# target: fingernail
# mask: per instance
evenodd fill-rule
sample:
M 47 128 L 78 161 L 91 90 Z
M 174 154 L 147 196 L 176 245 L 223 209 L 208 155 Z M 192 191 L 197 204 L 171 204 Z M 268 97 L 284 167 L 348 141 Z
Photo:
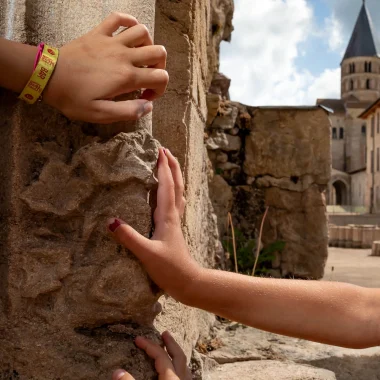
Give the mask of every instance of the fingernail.
M 111 219 L 108 223 L 108 227 L 111 232 L 114 233 L 118 227 L 122 224 L 118 219 Z
M 113 380 L 119 380 L 124 376 L 128 373 L 127 372 L 121 369 L 117 370 L 113 373 Z
M 144 109 L 143 111 L 143 115 L 147 115 L 149 113 L 153 110 L 153 103 L 149 101 L 150 102 L 145 103 L 143 109 Z
M 163 150 L 165 155 L 167 156 L 167 149 L 164 148 Z

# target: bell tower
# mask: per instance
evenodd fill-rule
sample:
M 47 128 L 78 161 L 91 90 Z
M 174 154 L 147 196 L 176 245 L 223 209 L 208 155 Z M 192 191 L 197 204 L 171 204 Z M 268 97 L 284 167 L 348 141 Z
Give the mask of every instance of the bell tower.
M 346 51 L 341 64 L 341 98 L 345 101 L 373 102 L 380 97 L 380 39 L 375 29 L 369 12 L 367 8 L 365 0 L 364 0 Z

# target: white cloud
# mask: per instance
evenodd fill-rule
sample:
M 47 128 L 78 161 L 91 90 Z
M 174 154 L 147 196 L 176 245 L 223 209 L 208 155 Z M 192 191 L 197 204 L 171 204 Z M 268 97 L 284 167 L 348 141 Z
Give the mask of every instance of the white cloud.
M 340 20 L 333 14 L 325 20 L 325 26 L 324 31 L 325 37 L 328 41 L 328 45 L 331 51 L 338 51 L 342 56 L 343 50 L 345 46 L 346 38 L 343 31 L 343 26 Z
M 338 68 L 333 70 L 327 69 L 320 75 L 318 77 L 314 77 L 309 83 L 305 97 L 307 104 L 314 104 L 317 98 L 340 98 L 340 77 L 341 75 L 340 68 Z
M 237 0 L 234 21 L 235 29 L 231 46 L 222 46 L 221 72 L 232 78 L 231 95 L 232 99 L 251 105 L 302 104 L 306 101 L 307 93 L 306 86 L 313 82 L 313 76 L 307 71 L 299 72 L 295 64 L 295 60 L 302 52 L 299 45 L 313 34 L 313 12 L 306 0 Z
M 296 59 L 305 55 L 304 47 L 308 40 L 317 37 L 324 39 L 331 50 L 336 51 L 341 55 L 347 42 L 347 32 L 348 26 L 352 30 L 352 17 L 339 17 L 344 6 L 348 7 L 359 0 L 331 0 L 332 13 L 325 21 L 322 30 L 318 29 L 310 0 L 235 0 L 234 31 L 231 45 L 226 44 L 222 45 L 221 66 L 220 71 L 232 79 L 230 94 L 232 99 L 250 105 L 314 105 L 317 98 L 340 98 L 340 68 L 332 69 L 327 69 L 319 75 L 314 75 L 306 68 L 300 68 L 296 66 Z M 358 10 L 352 12 L 357 14 Z

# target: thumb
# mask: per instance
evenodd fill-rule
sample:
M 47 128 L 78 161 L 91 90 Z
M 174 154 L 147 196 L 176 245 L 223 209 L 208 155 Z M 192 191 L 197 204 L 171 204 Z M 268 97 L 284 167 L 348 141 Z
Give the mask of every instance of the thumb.
M 112 376 L 112 380 L 135 380 L 130 374 L 123 370 L 120 369 L 115 371 L 114 372 Z
M 109 220 L 108 221 L 108 228 L 115 240 L 117 241 L 134 254 L 141 260 L 143 259 L 147 252 L 151 250 L 153 242 L 140 234 L 133 228 L 125 222 L 120 219 L 114 218 Z

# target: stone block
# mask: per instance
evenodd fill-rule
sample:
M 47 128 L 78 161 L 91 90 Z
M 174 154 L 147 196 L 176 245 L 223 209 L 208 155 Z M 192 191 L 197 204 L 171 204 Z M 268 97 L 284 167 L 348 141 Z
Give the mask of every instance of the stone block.
M 217 115 L 221 101 L 221 96 L 216 94 L 208 94 L 206 100 L 207 98 L 207 107 L 208 111 L 207 122 L 207 126 L 211 125 Z
M 41 123 L 36 123 L 35 128 L 24 132 L 19 139 L 25 150 L 14 158 L 14 168 L 19 182 L 7 191 L 13 191 L 14 201 L 7 207 L 12 207 L 14 215 L 8 233 L 8 263 L 6 275 L 7 282 L 1 297 L 12 305 L 11 318 L 7 321 L 5 311 L 0 309 L 1 330 L 6 329 L 10 334 L 0 335 L 0 374 L 9 369 L 23 378 L 107 378 L 112 370 L 124 366 L 139 379 L 154 377 L 154 368 L 140 351 L 134 356 L 124 354 L 134 350 L 133 337 L 137 333 L 157 339 L 152 323 L 158 311 L 156 305 L 159 294 L 134 256 L 123 249 L 108 236 L 105 226 L 108 218 L 115 216 L 125 219 L 141 233 L 148 237 L 151 231 L 151 207 L 148 202 L 149 194 L 157 185 L 154 174 L 158 152 L 158 143 L 146 132 L 122 133 L 107 141 L 83 143 L 87 139 L 78 130 L 75 136 L 84 138 L 81 147 L 63 145 L 63 141 L 73 133 L 68 124 L 64 130 L 62 123 L 47 125 L 41 129 Z M 13 336 L 23 336 L 15 348 Z
M 363 230 L 360 226 L 356 226 L 354 227 L 353 228 L 353 248 L 362 248 L 363 234 Z
M 227 152 L 238 151 L 241 149 L 242 144 L 241 140 L 239 136 L 234 136 L 226 134 L 224 132 L 213 130 L 210 136 L 206 141 L 206 145 L 208 149 L 213 150 L 222 150 Z
M 256 380 L 266 380 L 270 379 L 285 380 L 336 380 L 336 377 L 334 373 L 328 370 L 318 368 L 307 365 L 298 364 L 290 362 L 283 362 L 271 360 L 264 360 L 262 361 L 251 361 L 234 363 L 221 365 L 212 371 L 206 376 L 206 380 L 228 380 L 232 379 L 249 380 L 253 378 Z
M 244 166 L 244 170 L 246 174 L 253 177 L 266 175 L 277 179 L 284 178 L 297 182 L 304 176 L 311 175 L 315 184 L 327 185 L 330 178 L 331 163 L 330 144 L 330 124 L 327 114 L 320 108 L 307 110 L 297 109 L 270 109 L 260 108 L 253 111 L 254 117 L 250 129 L 250 134 L 246 140 L 246 156 Z
M 224 107 L 219 110 L 219 114 L 212 123 L 211 128 L 218 129 L 225 131 L 227 131 L 233 129 L 235 125 L 238 114 L 238 108 L 230 104 L 226 104 Z

